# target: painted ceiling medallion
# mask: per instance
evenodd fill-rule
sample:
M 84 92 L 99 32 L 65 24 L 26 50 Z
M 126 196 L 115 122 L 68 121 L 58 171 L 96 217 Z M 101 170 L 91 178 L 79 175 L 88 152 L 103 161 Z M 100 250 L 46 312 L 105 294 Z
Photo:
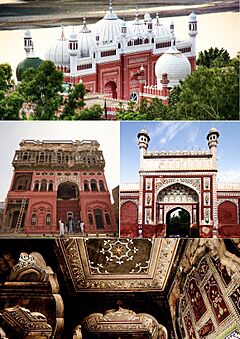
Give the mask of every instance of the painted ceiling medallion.
M 71 238 L 67 239 L 57 239 L 60 251 L 59 253 L 64 259 L 64 264 L 61 269 L 68 271 L 74 286 L 76 292 L 88 289 L 88 291 L 102 290 L 117 291 L 134 290 L 138 291 L 145 290 L 163 290 L 166 284 L 171 267 L 173 263 L 178 246 L 178 241 L 170 239 L 162 239 L 158 238 L 154 239 L 97 239 Z

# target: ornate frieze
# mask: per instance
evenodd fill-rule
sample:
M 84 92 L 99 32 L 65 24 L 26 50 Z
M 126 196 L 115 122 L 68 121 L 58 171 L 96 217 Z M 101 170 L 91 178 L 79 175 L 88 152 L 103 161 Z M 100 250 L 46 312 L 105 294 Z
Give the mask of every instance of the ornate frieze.
M 104 313 L 106 314 L 96 313 L 92 314 L 85 318 L 82 326 L 84 330 L 90 333 L 102 333 L 106 332 L 108 335 L 112 332 L 118 333 L 130 333 L 132 332 L 140 334 L 139 335 L 142 339 L 144 334 L 147 338 L 150 334 L 152 339 L 167 339 L 168 337 L 167 331 L 165 327 L 157 322 L 155 318 L 150 315 L 144 313 L 138 314 L 130 310 L 119 307 L 119 309 L 115 310 L 110 310 Z
M 27 309 L 19 306 L 14 306 L 16 307 L 8 308 L 4 309 L 1 313 L 2 318 L 11 326 L 18 330 L 22 334 L 27 335 L 28 333 L 41 335 L 45 338 L 49 338 L 52 334 L 52 330 L 51 326 L 47 323 L 47 319 L 42 313 L 36 312 L 31 312 Z
M 46 272 L 43 267 L 41 267 L 34 256 L 34 254 L 28 254 L 24 252 L 23 251 L 20 255 L 18 263 L 12 268 L 11 273 L 9 279 L 11 281 L 29 281 L 33 282 L 36 281 L 41 282 L 39 281 L 45 282 L 48 280 L 48 276 Z
M 187 178 L 178 177 L 174 178 L 156 178 L 155 181 L 155 192 L 158 192 L 164 188 L 172 184 L 179 183 L 192 188 L 199 194 L 200 194 L 201 190 L 201 178 Z

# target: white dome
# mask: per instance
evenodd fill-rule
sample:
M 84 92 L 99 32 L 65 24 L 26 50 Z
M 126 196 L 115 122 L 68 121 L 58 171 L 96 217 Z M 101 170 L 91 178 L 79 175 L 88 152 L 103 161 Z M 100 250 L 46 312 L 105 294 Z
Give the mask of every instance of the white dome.
M 147 26 L 141 21 L 140 21 L 138 17 L 138 12 L 136 15 L 135 21 L 133 23 L 131 28 L 132 34 L 140 36 L 144 36 L 148 34 Z
M 155 68 L 155 73 L 157 78 L 157 82 L 158 88 L 161 88 L 161 83 L 162 75 L 164 74 L 168 74 L 168 80 L 170 81 L 168 85 L 169 87 L 173 87 L 179 84 L 179 80 L 184 80 L 191 72 L 191 66 L 189 61 L 186 56 L 176 49 L 176 47 L 172 46 L 161 56 L 160 56 L 156 63 Z
M 159 18 L 158 13 L 153 21 L 154 22 L 153 27 L 153 32 L 156 37 L 164 37 L 168 39 L 171 39 L 171 34 L 169 29 L 161 24 Z
M 196 14 L 193 12 L 189 15 L 189 22 L 196 22 L 197 20 Z
M 90 55 L 91 50 L 95 45 L 96 39 L 95 41 L 95 36 L 91 31 L 86 25 L 86 21 L 84 19 L 84 24 L 82 29 L 79 34 L 79 52 L 81 57 L 89 57 Z
M 29 29 L 27 29 L 24 33 L 24 38 L 31 38 L 31 33 Z
M 68 51 L 68 40 L 66 39 L 62 28 L 62 33 L 60 38 L 49 47 L 45 54 L 45 59 L 51 61 L 57 65 L 69 65 L 70 59 L 70 57 Z
M 77 33 L 74 31 L 72 31 L 69 37 L 69 40 L 73 41 L 77 41 L 78 40 Z
M 152 21 L 151 15 L 147 12 L 146 12 L 144 16 L 144 22 Z
M 121 27 L 123 23 L 123 20 L 119 19 L 117 15 L 112 11 L 112 7 L 110 5 L 109 10 L 109 12 L 105 15 L 103 19 L 99 20 L 94 26 L 94 29 L 95 33 L 99 35 L 99 42 L 103 44 L 106 44 L 114 42 L 121 34 Z

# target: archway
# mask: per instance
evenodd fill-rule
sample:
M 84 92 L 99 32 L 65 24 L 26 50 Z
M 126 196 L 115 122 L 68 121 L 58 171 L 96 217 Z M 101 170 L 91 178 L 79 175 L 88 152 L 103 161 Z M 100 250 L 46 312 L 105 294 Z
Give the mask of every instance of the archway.
M 176 207 L 168 212 L 166 216 L 166 236 L 169 237 L 180 237 L 182 238 L 189 237 L 190 229 L 190 215 L 188 211 L 180 207 Z
M 138 101 L 139 93 L 140 82 L 139 81 L 139 76 L 138 74 L 134 74 L 131 79 L 130 84 L 130 100 L 133 101 Z
M 104 87 L 104 93 L 110 96 L 111 98 L 116 99 L 117 99 L 117 86 L 115 82 L 114 81 L 110 81 L 106 83 Z
M 138 209 L 136 203 L 135 203 L 131 201 L 127 201 L 121 206 L 120 213 L 121 227 L 120 232 L 121 230 L 121 237 L 136 237 L 136 239 L 139 235 L 138 230 Z
M 74 231 L 74 226 L 79 220 L 80 222 L 80 209 L 79 194 L 79 190 L 78 185 L 72 182 L 63 182 L 65 183 L 61 183 L 58 187 L 57 194 L 57 221 L 58 223 L 60 219 L 65 225 L 65 226 L 69 226 L 71 228 L 71 232 Z

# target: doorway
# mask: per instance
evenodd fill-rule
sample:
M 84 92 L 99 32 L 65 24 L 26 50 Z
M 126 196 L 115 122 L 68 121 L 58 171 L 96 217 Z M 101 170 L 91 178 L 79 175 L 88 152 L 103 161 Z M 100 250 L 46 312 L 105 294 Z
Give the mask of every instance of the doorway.
M 190 215 L 188 211 L 180 207 L 176 207 L 168 212 L 166 216 L 166 235 L 167 237 L 180 238 L 188 238 L 190 234 Z

